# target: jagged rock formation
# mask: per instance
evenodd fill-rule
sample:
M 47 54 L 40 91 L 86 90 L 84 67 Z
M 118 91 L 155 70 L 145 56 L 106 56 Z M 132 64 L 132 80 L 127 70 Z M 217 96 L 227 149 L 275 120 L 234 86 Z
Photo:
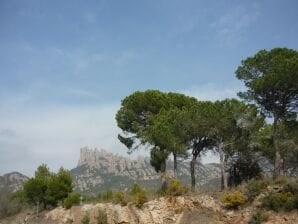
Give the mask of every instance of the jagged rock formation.
M 84 147 L 80 151 L 80 157 L 77 168 L 71 170 L 76 191 L 77 190 L 87 192 L 93 192 L 103 190 L 109 188 L 121 190 L 125 190 L 131 186 L 134 181 L 136 181 L 150 189 L 156 189 L 159 184 L 159 174 L 157 174 L 150 164 L 150 159 L 147 157 L 138 157 L 135 161 L 127 157 L 116 155 L 108 152 L 102 149 L 101 150 Z M 196 166 L 197 184 L 201 186 L 212 182 L 213 187 L 219 183 L 220 171 L 218 164 L 210 164 L 204 165 L 198 161 Z M 179 178 L 188 183 L 190 182 L 189 166 L 189 162 L 185 161 L 180 161 L 178 164 L 178 170 Z M 173 177 L 173 163 L 168 160 L 168 175 Z
M 18 172 L 11 172 L 13 173 L 9 173 L 2 175 L 4 176 L 0 176 L 0 191 L 7 192 L 15 192 L 21 189 L 25 181 L 28 180 L 28 177 Z

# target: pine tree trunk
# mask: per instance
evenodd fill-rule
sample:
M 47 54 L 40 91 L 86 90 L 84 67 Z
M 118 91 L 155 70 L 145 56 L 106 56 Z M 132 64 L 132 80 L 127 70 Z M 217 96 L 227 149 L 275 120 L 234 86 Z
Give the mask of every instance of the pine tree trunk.
M 164 161 L 163 163 L 162 161 L 161 167 L 161 171 L 160 169 L 161 175 L 161 190 L 165 192 L 167 189 L 167 182 L 166 167 L 166 161 Z
M 273 147 L 275 154 L 274 174 L 274 178 L 277 179 L 280 177 L 281 173 L 281 157 L 278 145 L 278 122 L 279 118 L 275 115 L 274 117 L 273 128 Z
M 227 189 L 228 187 L 228 177 L 226 171 L 226 164 L 224 152 L 223 145 L 223 143 L 220 143 L 218 148 L 220 157 L 220 161 L 221 175 L 221 188 L 223 189 Z
M 177 154 L 175 153 L 173 153 L 174 161 L 174 178 L 177 179 L 178 178 L 177 165 Z
M 197 156 L 195 155 L 194 154 L 190 163 L 191 180 L 191 190 L 194 191 L 195 191 L 196 180 L 195 179 L 195 165 Z

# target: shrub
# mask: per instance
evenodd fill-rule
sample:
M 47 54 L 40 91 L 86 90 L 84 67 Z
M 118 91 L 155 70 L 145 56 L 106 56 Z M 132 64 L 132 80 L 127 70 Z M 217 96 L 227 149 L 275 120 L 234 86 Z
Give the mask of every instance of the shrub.
M 264 211 L 260 210 L 259 210 L 257 212 L 253 214 L 249 222 L 249 224 L 262 224 L 260 223 L 264 222 L 268 221 L 269 216 Z
M 252 200 L 253 199 L 257 196 L 266 188 L 268 184 L 265 182 L 261 180 L 255 180 L 250 182 L 249 182 L 246 187 L 246 195 L 248 199 L 248 200 Z
M 81 221 L 81 224 L 89 224 L 90 222 L 89 214 L 87 211 Z
M 147 192 L 143 189 L 142 189 L 134 195 L 134 202 L 136 206 L 136 207 L 141 208 L 144 203 L 148 201 Z
M 297 194 L 298 196 L 298 180 L 294 181 L 290 181 L 284 185 L 283 190 L 285 192 L 290 192 L 295 195 Z
M 181 185 L 181 183 L 179 179 L 173 179 L 170 183 L 166 193 L 171 196 L 179 196 L 184 194 L 188 192 L 188 191 L 187 187 Z
M 226 207 L 229 208 L 237 208 L 245 203 L 246 199 L 244 195 L 241 192 L 237 191 L 233 192 L 235 193 L 228 194 L 224 194 L 221 199 L 221 200 Z
M 80 193 L 74 193 L 76 194 L 72 194 L 67 197 L 63 202 L 63 207 L 67 209 L 71 208 L 74 205 L 79 203 L 80 201 L 80 197 L 81 197 Z
M 291 210 L 293 206 L 294 203 L 293 198 L 294 198 L 292 193 L 288 192 L 279 192 L 277 193 L 271 193 L 267 196 L 263 198 L 262 203 L 262 207 L 277 212 L 284 210 Z
M 107 214 L 105 210 L 99 209 L 95 218 L 97 224 L 106 224 L 108 223 L 108 219 Z
M 181 208 L 177 208 L 174 210 L 175 214 L 181 214 L 183 212 L 183 208 L 179 207 Z
M 140 192 L 141 190 L 142 192 L 142 189 L 139 184 L 135 182 L 132 186 L 131 189 L 130 194 L 133 195 L 134 195 Z
M 121 204 L 123 206 L 127 205 L 128 201 L 124 193 L 120 191 L 118 192 L 116 192 L 114 196 L 114 203 L 119 204 Z

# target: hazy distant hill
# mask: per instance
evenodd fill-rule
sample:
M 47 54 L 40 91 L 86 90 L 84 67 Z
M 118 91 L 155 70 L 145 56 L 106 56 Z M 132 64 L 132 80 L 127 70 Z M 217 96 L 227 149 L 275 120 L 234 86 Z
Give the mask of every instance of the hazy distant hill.
M 9 192 L 14 192 L 21 189 L 25 181 L 28 180 L 28 177 L 18 172 L 11 172 L 13 173 L 9 173 L 2 175 L 4 176 L 0 176 L 0 191 Z
M 159 185 L 159 174 L 157 174 L 150 164 L 150 159 L 147 157 L 138 157 L 135 161 L 127 157 L 116 155 L 103 150 L 84 148 L 80 149 L 80 158 L 77 167 L 71 170 L 76 191 L 77 190 L 87 192 L 94 192 L 103 190 L 109 188 L 121 190 L 128 188 L 136 181 L 150 189 L 154 189 L 156 190 Z M 197 184 L 202 186 L 215 187 L 219 186 L 220 169 L 218 164 L 208 164 L 204 165 L 198 161 L 196 167 Z M 183 161 L 179 161 L 178 168 L 179 178 L 188 183 L 190 183 L 189 162 Z M 173 176 L 173 165 L 170 160 L 168 163 L 168 172 L 169 176 Z

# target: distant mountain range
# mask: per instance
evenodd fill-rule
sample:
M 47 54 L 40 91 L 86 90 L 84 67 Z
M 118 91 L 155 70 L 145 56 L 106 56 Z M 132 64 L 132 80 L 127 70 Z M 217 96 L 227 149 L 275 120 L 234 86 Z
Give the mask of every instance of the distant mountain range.
M 130 187 L 135 182 L 137 182 L 151 190 L 156 190 L 160 184 L 160 177 L 150 164 L 150 158 L 140 156 L 135 160 L 126 157 L 113 154 L 101 149 L 90 149 L 85 147 L 80 149 L 80 158 L 77 167 L 71 170 L 71 172 L 76 190 L 84 192 L 94 192 L 101 191 L 108 188 L 120 190 L 124 190 Z M 203 187 L 218 187 L 220 182 L 220 168 L 218 164 L 206 164 L 204 165 L 198 161 L 196 165 L 196 175 L 197 185 Z M 190 183 L 190 174 L 189 170 L 190 165 L 188 161 L 179 161 L 178 166 L 178 177 L 188 184 Z M 173 177 L 173 162 L 169 160 L 167 166 L 168 172 L 168 176 Z
M 73 178 L 74 190 L 91 194 L 105 190 L 109 188 L 115 190 L 125 190 L 131 187 L 134 182 L 137 182 L 148 189 L 154 191 L 160 186 L 160 177 L 150 164 L 150 157 L 141 157 L 141 156 L 134 160 L 127 157 L 117 155 L 102 149 L 89 149 L 88 147 L 80 148 L 80 157 L 77 167 L 70 171 Z M 218 164 L 203 164 L 198 161 L 196 165 L 196 175 L 197 185 L 201 188 L 218 188 L 220 181 L 220 168 Z M 18 172 L 14 172 L 0 176 L 0 190 L 9 192 L 13 192 L 19 190 L 28 177 Z M 178 177 L 184 182 L 190 184 L 189 161 L 178 161 Z M 167 165 L 168 175 L 169 177 L 173 177 L 173 161 L 168 161 Z

